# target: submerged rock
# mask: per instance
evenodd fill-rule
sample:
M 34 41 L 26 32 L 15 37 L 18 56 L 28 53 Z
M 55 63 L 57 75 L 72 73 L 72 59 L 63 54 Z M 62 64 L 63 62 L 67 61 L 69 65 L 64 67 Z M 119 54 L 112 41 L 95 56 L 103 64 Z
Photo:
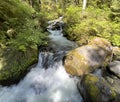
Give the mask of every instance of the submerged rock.
M 27 49 L 26 51 L 22 52 L 23 51 L 18 51 L 10 49 L 4 49 L 0 51 L 1 52 L 0 55 L 0 85 L 8 85 L 18 82 L 22 77 L 23 79 L 23 77 L 29 69 L 31 65 L 37 62 L 38 58 L 38 50 L 32 49 Z
M 80 92 L 83 97 L 85 102 L 119 102 L 118 100 L 118 96 L 114 90 L 103 77 L 98 77 L 94 75 L 90 74 L 86 75 L 85 75 L 81 81 L 81 82 L 78 83 L 78 88 Z
M 112 47 L 110 43 L 110 41 L 109 43 L 106 39 L 100 38 L 95 38 L 89 42 L 89 44 L 75 49 L 71 51 L 65 56 L 64 61 L 64 65 L 67 72 L 72 75 L 82 76 L 84 74 L 94 71 L 95 69 L 105 65 L 107 65 L 108 61 L 111 59 L 112 51 Z

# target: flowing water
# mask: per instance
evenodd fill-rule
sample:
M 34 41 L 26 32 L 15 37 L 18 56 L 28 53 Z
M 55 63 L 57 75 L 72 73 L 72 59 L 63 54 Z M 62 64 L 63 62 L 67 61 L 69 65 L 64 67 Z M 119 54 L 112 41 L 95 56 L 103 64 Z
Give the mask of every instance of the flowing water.
M 72 42 L 68 40 L 61 35 L 63 35 L 61 30 L 54 30 L 56 31 L 49 30 L 50 33 L 49 38 L 51 39 L 50 46 L 52 46 L 54 50 L 55 48 L 55 53 L 49 52 L 40 52 L 39 56 L 39 60 L 37 65 L 36 67 L 31 69 L 31 70 L 26 76 L 23 80 L 22 80 L 16 85 L 14 85 L 7 87 L 0 86 L 0 102 L 82 102 L 82 99 L 77 89 L 76 80 L 75 78 L 71 78 L 66 72 L 62 64 L 62 59 L 66 52 L 67 51 L 75 47 L 76 45 Z

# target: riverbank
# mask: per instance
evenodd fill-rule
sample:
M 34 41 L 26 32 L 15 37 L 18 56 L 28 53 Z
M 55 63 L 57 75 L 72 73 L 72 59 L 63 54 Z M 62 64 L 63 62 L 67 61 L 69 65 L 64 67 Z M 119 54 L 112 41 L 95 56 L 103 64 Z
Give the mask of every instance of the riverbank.
M 47 43 L 46 39 L 47 35 L 45 32 L 45 30 L 41 26 L 41 21 L 38 21 L 41 19 L 42 15 L 41 16 L 37 10 L 36 12 L 36 9 L 32 7 L 26 2 L 17 0 L 7 1 L 0 0 L 1 4 L 2 4 L 0 10 L 0 84 L 5 85 L 9 85 L 17 82 L 22 79 L 25 74 L 26 76 L 27 71 L 29 70 L 29 66 L 30 66 L 33 64 L 38 62 L 38 58 L 39 52 L 38 46 L 43 45 L 47 45 Z

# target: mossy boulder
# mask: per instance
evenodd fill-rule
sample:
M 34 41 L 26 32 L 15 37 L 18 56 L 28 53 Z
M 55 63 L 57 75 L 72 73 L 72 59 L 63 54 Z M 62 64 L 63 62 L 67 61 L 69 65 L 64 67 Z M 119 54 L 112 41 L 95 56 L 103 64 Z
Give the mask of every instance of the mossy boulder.
M 100 77 L 98 77 L 92 74 L 87 74 L 89 75 L 85 75 L 81 81 L 81 82 L 78 83 L 78 89 L 79 89 L 81 94 L 83 97 L 85 102 L 118 102 L 120 101 L 116 101 L 117 94 L 116 93 L 114 90 L 108 83 L 104 78 Z
M 64 65 L 67 72 L 72 75 L 82 76 L 84 74 L 94 71 L 95 69 L 100 67 L 103 66 L 107 65 L 107 64 L 111 57 L 112 51 L 112 47 L 110 43 L 105 39 L 101 38 L 95 38 L 88 43 L 90 44 L 80 47 L 79 47 L 69 52 L 68 53 L 64 58 Z
M 17 51 L 10 48 L 7 48 L 0 50 L 1 54 L 0 52 L 0 84 L 4 85 L 8 85 L 18 82 L 22 77 L 23 79 L 23 77 L 29 69 L 29 67 L 33 64 L 37 62 L 38 58 L 38 50 L 36 49 L 27 48 L 27 50 L 23 52 L 24 51 Z

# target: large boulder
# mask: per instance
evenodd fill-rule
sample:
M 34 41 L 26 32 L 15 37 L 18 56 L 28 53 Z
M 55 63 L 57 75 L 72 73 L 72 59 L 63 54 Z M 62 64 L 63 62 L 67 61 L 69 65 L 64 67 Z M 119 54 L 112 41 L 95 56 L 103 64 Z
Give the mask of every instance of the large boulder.
M 112 51 L 112 47 L 110 43 L 106 39 L 100 38 L 96 37 L 98 38 L 95 38 L 88 43 L 89 44 L 75 49 L 69 52 L 68 53 L 64 58 L 63 63 L 67 72 L 72 75 L 82 76 L 84 74 L 94 71 L 95 69 L 105 65 L 107 65 L 108 61 L 111 59 Z
M 37 62 L 38 58 L 38 51 L 37 49 L 33 49 L 29 48 L 25 51 L 24 52 L 20 51 L 17 51 L 13 49 L 9 48 L 4 48 L 6 49 L 0 49 L 0 84 L 3 85 L 9 85 L 17 82 L 25 75 L 28 70 L 29 70 L 30 66 Z
M 115 90 L 111 87 L 109 83 L 102 77 L 98 77 L 92 74 L 87 74 L 89 75 L 85 75 L 82 80 L 78 83 L 78 88 L 81 94 L 82 95 L 85 102 L 119 102 L 119 99 L 118 101 L 119 97 L 118 94 L 116 94 Z

